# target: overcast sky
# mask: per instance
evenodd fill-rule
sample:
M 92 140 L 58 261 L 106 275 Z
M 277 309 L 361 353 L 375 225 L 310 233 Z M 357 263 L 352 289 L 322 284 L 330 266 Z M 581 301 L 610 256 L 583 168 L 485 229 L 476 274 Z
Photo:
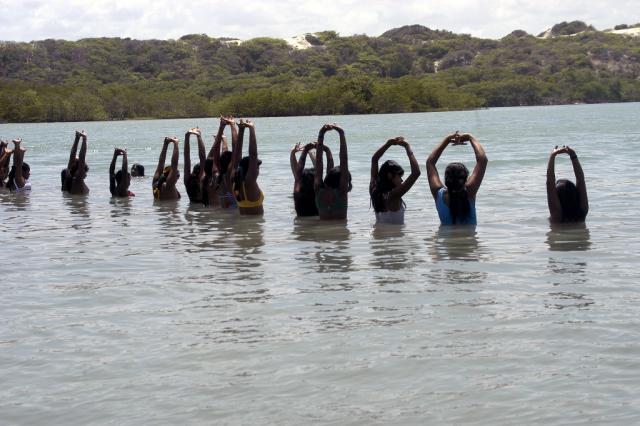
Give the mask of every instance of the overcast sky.
M 461 0 L 438 1 L 432 0 L 410 0 L 402 1 L 380 0 L 357 1 L 353 0 L 288 0 L 240 1 L 196 0 L 184 2 L 173 0 L 99 0 L 91 1 L 69 0 L 0 0 L 0 40 L 29 41 L 49 38 L 73 40 L 89 37 L 129 37 L 139 39 L 176 39 L 185 34 L 204 33 L 212 37 L 230 37 L 244 39 L 263 36 L 286 38 L 309 32 L 333 30 L 344 36 L 358 34 L 377 36 L 389 29 L 411 24 L 420 24 L 433 29 L 443 29 L 485 38 L 501 38 L 517 28 L 535 35 L 562 21 L 581 20 L 601 30 L 623 23 L 632 24 L 640 22 L 640 0 L 602 0 L 598 1 L 566 0 L 491 0 L 483 1 Z

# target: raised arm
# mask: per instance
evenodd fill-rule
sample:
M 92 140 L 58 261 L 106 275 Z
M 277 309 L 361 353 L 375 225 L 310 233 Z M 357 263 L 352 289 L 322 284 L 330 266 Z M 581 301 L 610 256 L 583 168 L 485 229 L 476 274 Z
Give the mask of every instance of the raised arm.
M 238 124 L 239 129 L 237 133 L 236 140 L 233 144 L 232 154 L 231 171 L 231 178 L 233 179 L 235 176 L 236 169 L 239 163 L 242 158 L 242 154 L 244 135 L 246 126 L 241 118 L 239 125 Z
M 122 156 L 122 169 L 121 167 L 122 180 L 121 184 L 125 190 L 128 190 L 130 183 L 130 174 L 128 170 L 128 164 L 127 153 L 126 151 L 121 149 L 120 152 Z
M 170 140 L 174 144 L 171 160 L 171 170 L 167 178 L 167 185 L 175 185 L 178 179 L 179 175 L 178 167 L 179 157 L 178 141 L 175 137 Z
M 190 148 L 190 137 L 194 129 L 191 129 L 185 133 L 184 142 L 183 154 L 184 158 L 184 163 L 183 182 L 187 187 L 191 172 Z
M 418 162 L 408 142 L 405 141 L 403 137 L 396 138 L 395 144 L 399 146 L 404 147 L 411 166 L 411 174 L 403 181 L 401 185 L 393 189 L 389 194 L 389 199 L 401 198 L 406 192 L 408 192 L 415 183 L 421 174 Z
M 166 136 L 163 142 L 163 146 L 159 157 L 158 163 L 153 179 L 154 182 L 158 180 L 163 171 L 165 164 L 167 151 L 169 143 L 171 143 L 171 138 L 167 137 Z
M 340 161 L 340 173 L 341 177 L 340 184 L 340 190 L 345 193 L 348 192 L 349 180 L 348 158 L 348 154 L 346 138 L 344 130 L 336 124 L 332 124 L 331 127 L 332 129 L 337 131 L 339 135 L 340 143 L 340 151 L 339 155 Z
M 115 195 L 116 188 L 115 169 L 117 158 L 119 154 L 119 149 L 115 147 L 114 151 L 111 163 L 110 164 L 109 171 L 110 193 L 113 195 L 111 196 Z
M 556 187 L 555 168 L 555 159 L 557 155 L 563 152 L 566 152 L 566 147 L 562 147 L 558 148 L 557 145 L 552 151 L 549 157 L 547 171 L 547 177 L 546 182 L 548 206 L 550 214 L 550 218 L 552 222 L 561 222 L 562 218 L 562 209 Z
M 298 166 L 298 161 L 296 158 L 296 154 L 297 152 L 301 152 L 305 149 L 302 147 L 300 142 L 299 142 L 291 149 L 290 156 L 290 167 L 295 180 L 299 179 L 298 178 L 297 174 Z
M 257 143 L 255 131 L 255 127 L 252 121 L 246 120 L 244 125 L 249 128 L 249 167 L 247 172 L 246 179 L 249 182 L 256 182 L 258 175 L 258 156 Z
M 334 167 L 334 161 L 332 153 L 330 149 L 327 145 L 323 145 L 323 151 L 327 158 L 326 173 Z M 309 154 L 314 164 L 314 168 L 316 163 L 316 162 L 312 152 L 310 152 Z M 316 150 L 317 152 L 317 147 Z
M 331 125 L 325 124 L 319 131 L 316 148 L 316 162 L 314 182 L 314 186 L 316 194 L 323 185 L 323 163 L 324 141 L 324 136 L 327 130 L 331 130 Z
M 78 166 L 76 169 L 76 174 L 81 175 L 85 173 L 87 146 L 87 134 L 83 131 L 81 134 L 81 138 L 82 140 L 78 160 Z
M 580 208 L 584 211 L 585 215 L 588 213 L 589 206 L 585 180 L 584 173 L 575 151 L 571 147 L 566 147 L 570 158 L 576 179 L 576 187 L 580 197 Z
M 302 179 L 302 175 L 305 167 L 307 156 L 311 150 L 315 148 L 315 143 L 309 143 L 302 148 L 300 159 L 296 165 L 296 169 L 294 173 L 295 183 L 294 188 L 294 192 L 298 192 L 301 188 Z
M 394 139 L 390 139 L 386 142 L 376 151 L 372 157 L 371 161 L 370 180 L 369 192 L 372 193 L 375 188 L 377 182 L 379 167 L 379 160 L 384 154 L 396 141 L 395 137 Z
M 467 181 L 466 185 L 467 193 L 470 198 L 475 198 L 483 180 L 488 162 L 488 159 L 482 146 L 475 137 L 469 134 L 463 134 L 459 137 L 462 143 L 469 141 L 474 151 L 476 159 L 476 164 Z
M 71 149 L 68 163 L 67 168 L 69 171 L 72 167 L 73 163 L 76 159 L 77 150 L 79 141 L 81 136 L 82 136 L 82 133 L 76 130 L 75 135 L 74 141 Z
M 440 179 L 436 164 L 445 149 L 449 143 L 458 143 L 459 137 L 458 132 L 446 136 L 439 145 L 437 145 L 428 157 L 426 162 L 427 174 L 430 190 L 434 199 L 436 198 L 438 190 L 443 187 L 443 185 Z

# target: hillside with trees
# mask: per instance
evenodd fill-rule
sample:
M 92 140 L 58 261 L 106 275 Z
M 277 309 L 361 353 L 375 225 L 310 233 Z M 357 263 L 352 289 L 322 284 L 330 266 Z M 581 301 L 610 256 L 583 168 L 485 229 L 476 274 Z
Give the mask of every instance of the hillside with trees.
M 544 37 L 536 37 L 518 29 L 500 40 L 483 39 L 415 25 L 392 29 L 377 37 L 362 35 L 343 37 L 332 31 L 305 35 L 310 48 L 298 49 L 279 39 L 259 38 L 242 41 L 191 34 L 176 40 L 134 40 L 127 38 L 93 38 L 76 41 L 48 40 L 29 42 L 0 42 L 0 121 L 19 122 L 106 120 L 114 119 L 198 117 L 231 114 L 239 116 L 266 116 L 410 112 L 506 106 L 640 101 L 640 38 L 599 31 L 581 22 L 556 24 Z M 633 28 L 623 24 L 615 28 Z

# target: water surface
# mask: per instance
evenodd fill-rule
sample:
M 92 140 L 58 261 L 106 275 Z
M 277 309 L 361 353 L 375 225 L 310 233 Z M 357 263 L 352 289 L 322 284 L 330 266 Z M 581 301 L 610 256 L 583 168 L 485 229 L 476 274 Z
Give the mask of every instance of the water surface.
M 204 130 L 208 149 L 218 123 L 215 119 L 0 125 L 0 138 L 23 137 L 34 189 L 28 198 L 0 192 L 0 242 L 4 250 L 0 296 L 0 414 L 1 424 L 363 424 L 632 424 L 640 421 L 640 317 L 638 281 L 640 178 L 634 157 L 640 146 L 639 103 L 496 109 L 462 112 L 334 117 L 256 118 L 261 166 L 260 184 L 266 196 L 264 218 L 243 218 L 189 206 L 186 196 L 178 203 L 153 203 L 150 177 L 132 179 L 133 200 L 111 200 L 108 188 L 108 169 L 114 146 L 128 148 L 129 162 L 141 162 L 151 176 L 165 135 L 180 135 L 197 124 Z M 329 120 L 346 129 L 353 183 L 347 224 L 325 224 L 295 219 L 288 156 L 292 144 L 313 141 L 320 126 Z M 478 227 L 441 229 L 426 179 L 425 158 L 442 136 L 456 130 L 474 133 L 486 148 L 490 163 L 477 201 Z M 404 135 L 419 159 L 423 174 L 406 198 L 406 226 L 375 228 L 367 192 L 371 154 L 389 137 Z M 544 180 L 549 151 L 559 143 L 575 147 L 586 174 L 591 208 L 585 226 L 549 227 Z M 59 171 L 66 165 L 75 128 L 89 132 L 89 196 L 65 196 L 59 192 Z M 454 147 L 445 151 L 440 164 L 459 159 L 473 166 L 471 147 Z M 567 156 L 557 159 L 557 177 L 573 177 Z M 403 150 L 394 147 L 387 155 L 409 168 Z M 337 157 L 337 138 L 331 133 L 327 138 Z

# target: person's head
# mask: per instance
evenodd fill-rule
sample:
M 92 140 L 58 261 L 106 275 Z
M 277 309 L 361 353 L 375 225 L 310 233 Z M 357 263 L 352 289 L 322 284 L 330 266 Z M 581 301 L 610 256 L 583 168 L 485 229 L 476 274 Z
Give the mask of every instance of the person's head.
M 469 173 L 467 167 L 461 163 L 455 162 L 448 165 L 445 170 L 445 185 L 450 193 L 453 192 L 457 192 L 465 190 L 465 186 Z
M 300 192 L 305 193 L 311 193 L 315 194 L 314 184 L 315 174 L 315 168 L 305 168 L 302 172 L 301 179 Z
M 402 167 L 396 162 L 392 160 L 387 160 L 382 165 L 379 170 L 377 177 L 375 188 L 371 195 L 372 204 L 376 212 L 381 212 L 386 210 L 386 204 L 384 200 L 384 195 L 392 190 L 396 187 L 401 185 L 403 181 L 402 178 L 404 171 Z
M 144 166 L 140 165 L 142 164 L 134 163 L 131 167 L 131 176 L 136 177 L 143 177 L 144 175 Z
M 341 175 L 340 166 L 336 166 L 328 171 L 325 177 L 324 181 L 324 185 L 330 188 L 336 189 L 340 189 L 340 185 Z M 352 178 L 350 172 L 349 172 L 347 177 L 348 181 L 348 185 L 347 192 L 352 191 Z
M 193 168 L 191 173 L 191 177 L 197 179 L 200 175 L 201 168 L 199 163 L 197 163 Z
M 236 186 L 237 187 L 243 183 L 246 177 L 246 175 L 249 169 L 250 157 L 245 155 L 240 161 L 237 167 L 234 181 Z M 259 167 L 262 163 L 262 161 L 258 159 L 258 174 L 259 172 Z
M 123 185 L 123 175 L 122 170 L 118 170 L 115 175 L 116 185 L 119 187 Z M 127 173 L 128 177 L 132 176 L 130 174 L 130 173 Z
M 445 170 L 445 184 L 449 198 L 449 207 L 451 214 L 453 223 L 456 224 L 460 218 L 460 220 L 466 219 L 469 215 L 471 211 L 467 191 L 465 185 L 469 174 L 468 170 L 464 164 L 456 162 L 449 164 Z
M 562 222 L 568 222 L 583 221 L 586 215 L 580 206 L 580 195 L 575 184 L 571 181 L 566 179 L 559 179 L 556 183 L 556 188 L 562 211 Z
M 15 165 L 12 165 L 10 171 L 8 175 L 8 178 L 7 187 L 10 187 L 12 184 L 16 174 L 16 169 Z M 30 167 L 27 163 L 23 163 L 21 168 L 22 170 L 22 175 L 25 180 L 29 178 L 30 174 Z
M 77 160 L 73 162 L 71 167 L 69 171 L 72 178 L 75 177 L 78 172 L 78 168 L 81 162 L 76 159 Z M 89 166 L 85 163 L 84 166 L 80 172 L 78 176 L 78 178 L 82 179 L 86 178 L 87 174 L 89 170 Z
M 22 167 L 22 175 L 24 179 L 28 179 L 30 176 L 30 167 L 28 164 L 28 163 L 23 162 Z
M 223 175 L 228 173 L 232 158 L 232 152 L 230 151 L 224 151 L 220 156 L 220 174 Z

